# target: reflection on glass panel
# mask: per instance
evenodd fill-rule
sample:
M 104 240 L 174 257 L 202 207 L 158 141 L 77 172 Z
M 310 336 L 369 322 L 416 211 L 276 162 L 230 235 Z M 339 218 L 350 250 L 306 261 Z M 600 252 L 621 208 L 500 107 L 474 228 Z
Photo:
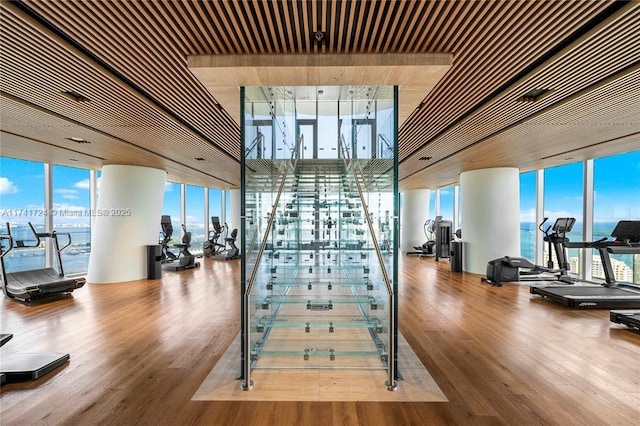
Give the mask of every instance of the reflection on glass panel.
M 300 159 L 311 159 L 317 157 L 316 120 L 298 120 L 298 137 L 300 141 Z
M 633 152 L 602 158 L 594 160 L 594 212 L 593 235 L 594 241 L 606 237 L 611 238 L 611 233 L 619 220 L 640 220 L 640 151 Z M 640 283 L 640 254 L 635 254 L 611 255 L 611 261 L 615 278 L 618 281 Z M 604 272 L 598 251 L 593 250 L 592 277 L 604 279 Z M 626 173 L 624 179 L 619 178 L 620 170 L 631 171 Z
M 2 219 L 2 232 L 6 232 L 6 222 L 10 223 L 13 236 L 15 240 L 22 240 L 26 246 L 35 244 L 35 238 L 28 225 L 30 221 L 38 232 L 44 232 L 45 216 L 52 213 L 44 209 L 44 163 L 34 162 L 4 157 L 0 157 L 0 187 Z M 45 254 L 44 241 L 36 247 L 27 247 L 13 250 L 4 257 L 6 267 L 8 272 L 45 268 Z
M 202 253 L 204 241 L 205 241 L 204 206 L 204 188 L 199 186 L 186 185 L 186 191 L 185 210 L 186 214 L 185 223 L 186 230 L 191 233 L 191 246 L 188 250 L 193 254 L 198 254 Z
M 83 273 L 87 271 L 91 246 L 91 234 L 89 170 L 60 166 L 52 166 L 53 184 L 53 209 L 55 213 L 53 217 L 54 230 L 59 233 L 69 233 L 71 240 L 71 245 L 62 251 L 61 255 L 65 274 Z M 60 236 L 60 244 L 63 245 L 67 241 L 65 236 Z
M 567 235 L 570 241 L 584 241 L 583 234 L 583 162 L 544 169 L 544 189 L 543 193 L 544 217 L 549 218 L 548 224 L 553 225 L 557 218 L 571 217 L 576 219 L 576 223 Z M 582 262 L 583 250 L 577 249 L 569 249 L 568 254 L 571 273 L 579 273 L 582 269 Z M 543 250 L 543 264 L 547 265 L 549 257 L 549 250 L 545 243 Z M 559 266 L 554 256 L 554 265 Z
M 535 262 L 535 241 L 538 230 L 536 222 L 536 193 L 537 171 L 533 171 L 525 173 L 521 173 L 519 178 L 520 194 L 520 226 L 521 256 Z
M 317 140 L 317 158 L 321 159 L 338 158 L 338 140 L 339 136 L 338 129 L 338 106 L 336 102 L 326 101 L 318 101 L 318 128 L 322 129 Z

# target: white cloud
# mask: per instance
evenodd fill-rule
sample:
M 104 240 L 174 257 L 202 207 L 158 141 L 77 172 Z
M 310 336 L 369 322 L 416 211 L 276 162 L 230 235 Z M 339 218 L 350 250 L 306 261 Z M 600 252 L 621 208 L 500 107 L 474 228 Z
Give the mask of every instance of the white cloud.
M 0 194 L 8 194 L 17 193 L 18 189 L 13 182 L 9 180 L 10 179 L 4 177 L 0 177 Z
M 557 211 L 549 211 L 545 210 L 544 213 L 544 217 L 548 217 L 551 221 L 555 221 L 555 219 L 563 217 L 573 217 L 577 219 L 581 219 L 582 215 L 581 214 L 577 214 L 574 212 L 569 212 L 565 210 Z
M 174 183 L 166 181 L 165 184 L 164 191 L 167 192 L 172 191 Z
M 56 211 L 82 211 L 86 210 L 86 208 L 82 206 L 75 205 L 67 203 L 54 203 L 53 206 L 53 210 Z
M 90 179 L 85 179 L 80 181 L 79 181 L 74 184 L 74 187 L 81 189 L 90 189 Z
M 77 195 L 78 191 L 74 189 L 70 189 L 61 188 L 53 190 L 56 194 L 60 194 L 64 199 L 77 199 L 78 197 Z
M 526 210 L 520 212 L 520 221 L 523 222 L 535 222 L 536 220 L 536 211 L 535 207 L 530 209 Z
M 60 188 L 54 190 L 55 193 L 63 195 L 73 195 L 77 194 L 78 191 L 73 189 L 68 189 Z

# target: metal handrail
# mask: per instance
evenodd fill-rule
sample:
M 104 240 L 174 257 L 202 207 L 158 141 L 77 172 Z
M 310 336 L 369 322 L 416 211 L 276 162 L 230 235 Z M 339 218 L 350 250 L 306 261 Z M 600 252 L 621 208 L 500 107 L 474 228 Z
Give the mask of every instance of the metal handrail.
M 266 246 L 276 213 L 280 197 L 283 191 L 290 168 L 295 170 L 297 166 L 297 162 L 299 158 L 299 148 L 302 137 L 296 139 L 296 143 L 291 155 L 289 162 L 285 163 L 281 171 L 279 171 L 278 178 L 281 179 L 278 191 L 275 198 L 264 235 L 249 279 L 247 283 L 243 299 L 244 324 L 245 328 L 244 333 L 244 340 L 245 356 L 243 362 L 243 375 L 244 381 L 242 384 L 242 390 L 251 390 L 253 386 L 251 379 L 250 332 L 250 297 L 257 273 L 260 261 Z
M 388 293 L 390 310 L 394 310 L 394 299 L 395 297 L 392 284 L 386 269 L 379 244 L 376 237 L 374 228 L 360 183 L 356 168 L 357 161 L 349 158 L 345 148 L 346 144 L 344 136 L 340 136 L 340 145 L 345 168 L 350 168 L 353 174 L 359 194 L 364 214 L 374 245 L 379 264 L 380 264 L 382 274 Z M 395 352 L 395 319 L 392 311 L 390 312 L 389 319 L 389 346 L 387 359 L 388 369 L 388 373 L 387 390 L 394 390 L 397 388 L 395 380 L 395 364 L 393 360 L 393 356 Z M 364 175 L 360 166 L 360 173 L 364 181 Z
M 385 143 L 387 150 L 391 151 L 393 154 L 393 148 L 386 136 L 382 133 L 379 133 L 378 135 L 378 139 L 383 141 Z
M 256 137 L 252 140 L 251 144 L 247 150 L 245 152 L 247 153 L 251 153 L 256 145 L 257 145 L 261 144 L 259 143 L 264 140 L 264 136 L 260 130 L 258 130 Z M 262 158 L 262 152 L 259 152 L 258 158 Z M 264 149 L 264 145 L 260 145 L 262 151 Z

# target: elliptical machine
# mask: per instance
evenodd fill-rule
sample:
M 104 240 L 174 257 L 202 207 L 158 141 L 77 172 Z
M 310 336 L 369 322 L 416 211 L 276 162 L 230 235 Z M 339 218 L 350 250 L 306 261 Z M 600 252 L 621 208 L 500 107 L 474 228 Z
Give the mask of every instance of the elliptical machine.
M 435 256 L 434 247 L 436 243 L 435 238 L 435 226 L 436 222 L 431 219 L 427 219 L 423 226 L 423 231 L 427 240 L 420 246 L 414 246 L 415 252 L 408 252 L 407 255 L 419 255 L 420 258 L 424 257 Z M 436 220 L 441 219 L 441 216 L 437 216 Z
M 443 220 L 441 216 L 436 216 L 435 220 L 428 219 L 423 226 L 423 230 L 427 239 L 427 241 L 420 246 L 414 246 L 415 252 L 408 252 L 407 255 L 419 255 L 420 258 L 425 257 L 435 256 L 436 261 L 442 258 L 450 258 L 450 244 L 453 238 L 452 229 L 452 222 L 447 220 Z
M 486 276 L 480 280 L 495 286 L 501 286 L 503 282 L 526 281 L 559 281 L 572 285 L 577 280 L 569 275 L 570 267 L 565 247 L 569 240 L 566 236 L 572 229 L 576 218 L 558 218 L 552 227 L 542 228 L 549 218 L 545 218 L 537 228 L 545 235 L 543 239 L 548 245 L 549 258 L 546 266 L 536 265 L 522 257 L 512 257 L 508 256 L 488 261 Z M 554 270 L 553 254 L 554 250 L 559 268 Z
M 231 260 L 240 258 L 240 253 L 239 249 L 235 244 L 238 232 L 237 228 L 228 233 L 228 226 L 225 222 L 222 226 L 218 216 L 213 216 L 211 217 L 213 228 L 209 233 L 208 241 L 204 242 L 203 249 L 204 255 L 213 259 L 224 260 Z M 219 243 L 220 239 L 225 243 Z
M 213 230 L 209 231 L 208 240 L 203 243 L 203 254 L 208 257 L 212 257 L 220 254 L 226 250 L 226 244 L 218 242 L 222 240 L 226 242 L 228 230 L 227 224 L 222 225 L 218 216 L 212 216 L 211 218 Z
M 188 250 L 191 244 L 191 232 L 188 232 L 182 223 L 183 235 L 181 243 L 172 245 L 180 251 L 177 255 L 170 251 L 168 244 L 171 239 L 173 231 L 173 227 L 171 223 L 171 219 L 169 215 L 163 215 L 161 218 L 161 223 L 163 238 L 160 242 L 162 249 L 162 269 L 175 271 L 189 269 L 199 267 L 200 263 L 195 261 L 195 256 Z
M 237 237 L 238 230 L 235 227 L 231 232 L 229 237 L 225 238 L 225 242 L 230 246 L 226 251 L 226 255 L 225 260 L 231 260 L 240 258 L 240 253 L 239 249 L 235 244 Z

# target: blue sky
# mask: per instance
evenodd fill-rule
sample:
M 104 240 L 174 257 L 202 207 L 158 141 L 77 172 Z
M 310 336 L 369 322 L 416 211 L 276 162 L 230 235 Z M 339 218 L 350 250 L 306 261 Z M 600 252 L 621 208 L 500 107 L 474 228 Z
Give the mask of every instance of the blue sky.
M 640 219 L 640 151 L 633 152 L 595 160 L 594 218 L 596 222 L 609 222 L 624 219 Z M 10 210 L 39 210 L 43 209 L 44 187 L 44 172 L 42 163 L 0 157 L 0 212 L 2 221 L 44 223 L 43 216 L 8 216 Z M 582 163 L 573 163 L 545 170 L 545 216 L 552 218 L 570 216 L 582 218 Z M 89 174 L 87 170 L 58 166 L 54 166 L 54 210 L 89 210 Z M 535 221 L 535 172 L 521 174 L 521 221 Z M 204 199 L 203 188 L 187 186 L 187 227 L 203 226 L 201 208 Z M 180 192 L 178 184 L 166 183 L 163 213 L 171 215 L 173 222 L 179 226 L 180 214 Z M 451 215 L 453 211 L 453 187 L 441 190 L 441 209 L 444 215 Z M 221 215 L 220 190 L 210 190 L 210 215 Z M 66 218 L 73 223 L 88 223 L 88 219 Z
M 640 219 L 640 150 L 634 152 L 596 159 L 594 163 L 594 222 L 614 222 L 624 219 Z M 554 219 L 560 217 L 575 217 L 581 220 L 583 207 L 582 190 L 582 163 L 573 163 L 545 170 L 544 216 Z M 521 190 L 520 194 L 522 222 L 535 222 L 535 186 L 536 172 L 530 172 L 521 175 Z

